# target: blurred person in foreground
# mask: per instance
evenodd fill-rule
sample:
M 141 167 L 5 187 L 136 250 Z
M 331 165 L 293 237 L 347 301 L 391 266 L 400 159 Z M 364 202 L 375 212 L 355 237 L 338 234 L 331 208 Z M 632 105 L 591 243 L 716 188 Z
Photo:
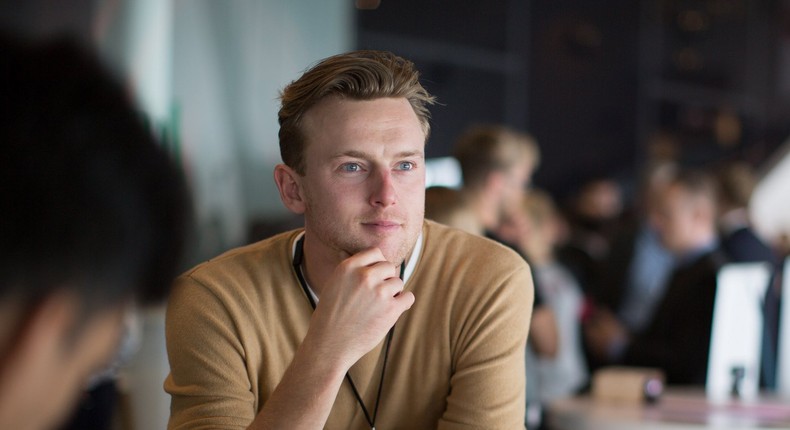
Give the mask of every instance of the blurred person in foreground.
M 429 106 L 434 100 L 419 83 L 419 74 L 410 61 L 383 51 L 357 51 L 322 59 L 281 92 L 280 151 L 284 162 L 275 167 L 274 178 L 286 208 L 304 216 L 305 227 L 230 251 L 183 274 L 168 305 L 166 324 L 168 354 L 172 370 L 164 385 L 172 397 L 169 428 L 281 429 L 464 428 L 511 429 L 524 426 L 524 347 L 528 333 L 533 290 L 528 266 L 515 252 L 497 243 L 424 219 L 425 177 L 425 146 L 429 131 Z
M 682 170 L 670 179 L 657 198 L 656 224 L 661 242 L 674 256 L 675 266 L 667 281 L 667 285 L 654 313 L 644 329 L 637 333 L 630 332 L 612 313 L 599 312 L 585 324 L 585 336 L 591 351 L 604 362 L 636 366 L 657 367 L 665 371 L 668 384 L 704 385 L 706 377 L 717 273 L 727 260 L 720 247 L 717 229 L 717 185 L 708 174 L 698 170 Z
M 180 262 L 188 221 L 188 195 L 180 172 L 154 140 L 124 90 L 91 53 L 64 39 L 31 42 L 4 35 L 0 39 L 0 137 L 4 149 L 0 158 L 2 215 L 0 223 L 0 386 L 0 429 L 54 429 L 68 417 L 92 375 L 101 370 L 115 357 L 126 314 L 136 306 L 157 303 L 165 299 Z

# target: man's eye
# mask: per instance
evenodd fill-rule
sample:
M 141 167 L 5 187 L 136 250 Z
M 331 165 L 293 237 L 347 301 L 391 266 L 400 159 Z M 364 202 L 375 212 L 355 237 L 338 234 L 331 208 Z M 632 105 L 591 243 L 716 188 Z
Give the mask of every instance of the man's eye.
M 410 162 L 400 162 L 398 165 L 398 170 L 410 170 L 414 169 L 415 166 L 414 163 Z
M 357 172 L 361 170 L 361 166 L 359 164 L 355 163 L 348 163 L 341 166 L 341 170 L 345 172 Z

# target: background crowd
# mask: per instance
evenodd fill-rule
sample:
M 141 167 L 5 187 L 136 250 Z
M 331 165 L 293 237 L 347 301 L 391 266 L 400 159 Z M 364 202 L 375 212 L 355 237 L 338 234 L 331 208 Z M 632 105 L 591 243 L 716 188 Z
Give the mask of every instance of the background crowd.
M 458 139 L 454 154 L 464 177 L 462 188 L 430 187 L 426 195 L 426 217 L 497 240 L 517 250 L 531 265 L 537 295 L 527 354 L 528 383 L 527 420 L 532 429 L 541 426 L 546 403 L 589 390 L 592 373 L 603 366 L 618 364 L 662 369 L 669 385 L 705 385 L 718 271 L 726 264 L 737 262 L 767 262 L 775 275 L 763 301 L 766 327 L 763 342 L 761 388 L 775 389 L 777 313 L 780 291 L 780 264 L 788 252 L 779 244 L 766 243 L 754 230 L 749 215 L 749 202 L 757 180 L 753 166 L 741 160 L 705 165 L 686 163 L 678 151 L 658 151 L 632 179 L 601 175 L 584 182 L 568 196 L 555 196 L 531 185 L 530 179 L 540 162 L 539 143 L 527 133 L 496 125 L 473 125 Z

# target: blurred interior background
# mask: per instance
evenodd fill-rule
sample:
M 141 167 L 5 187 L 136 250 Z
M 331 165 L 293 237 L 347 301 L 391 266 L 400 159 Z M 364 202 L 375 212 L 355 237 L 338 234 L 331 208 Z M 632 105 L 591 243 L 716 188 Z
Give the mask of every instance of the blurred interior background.
M 448 157 L 455 138 L 470 123 L 499 121 L 535 135 L 544 154 L 534 182 L 561 200 L 590 178 L 606 176 L 620 180 L 628 193 L 636 172 L 650 155 L 674 153 L 686 163 L 711 163 L 726 159 L 746 159 L 764 174 L 781 160 L 781 147 L 790 129 L 790 2 L 784 0 L 604 0 L 592 3 L 581 0 L 496 0 L 465 2 L 442 0 L 319 0 L 294 2 L 282 0 L 0 0 L 0 26 L 35 36 L 69 33 L 96 47 L 126 80 L 155 129 L 183 162 L 196 196 L 199 226 L 193 260 L 198 261 L 246 241 L 287 217 L 271 179 L 272 166 L 279 162 L 276 115 L 278 90 L 321 57 L 357 48 L 388 49 L 414 61 L 422 72 L 424 84 L 442 103 L 433 109 L 433 133 L 427 149 L 428 157 Z
M 673 156 L 687 164 L 704 165 L 734 159 L 748 161 L 762 176 L 752 209 L 758 230 L 771 242 L 786 240 L 790 227 L 790 163 L 785 142 L 790 132 L 790 0 L 493 0 L 464 2 L 439 0 L 0 0 L 0 27 L 32 36 L 71 35 L 96 48 L 122 77 L 161 140 L 182 163 L 195 196 L 197 228 L 188 266 L 295 222 L 281 204 L 271 177 L 273 165 L 280 162 L 277 134 L 278 90 L 317 60 L 336 53 L 361 48 L 390 50 L 415 62 L 423 74 L 423 84 L 441 102 L 433 110 L 432 135 L 425 152 L 437 161 L 449 156 L 455 139 L 469 124 L 480 122 L 504 123 L 535 135 L 543 158 L 533 182 L 562 201 L 591 178 L 615 178 L 630 199 L 639 170 L 650 157 Z M 160 387 L 168 366 L 155 337 L 161 335 L 161 318 L 148 318 L 144 342 L 137 375 L 129 384 L 139 384 L 137 404 L 145 404 L 146 413 L 135 418 L 136 428 L 164 428 L 169 400 Z M 452 164 L 436 163 L 435 183 L 452 182 Z

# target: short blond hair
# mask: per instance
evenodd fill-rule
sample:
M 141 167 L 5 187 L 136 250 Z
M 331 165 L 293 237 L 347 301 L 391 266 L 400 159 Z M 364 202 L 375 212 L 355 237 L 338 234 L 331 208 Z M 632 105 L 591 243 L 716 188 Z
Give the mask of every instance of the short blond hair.
M 457 140 L 454 150 L 454 156 L 458 161 L 461 169 L 464 185 L 474 187 L 482 185 L 492 172 L 507 170 L 526 159 L 530 162 L 533 168 L 539 164 L 540 154 L 538 146 L 534 138 L 528 133 L 520 132 L 506 126 L 500 125 L 483 124 L 470 126 Z
M 305 72 L 302 76 L 285 87 L 280 94 L 281 104 L 278 116 L 280 126 L 279 135 L 280 152 L 283 162 L 302 176 L 305 172 L 305 163 L 304 159 L 305 137 L 301 127 L 303 118 L 307 111 L 323 99 L 333 96 L 358 100 L 372 100 L 380 98 L 407 98 L 421 125 L 426 141 L 430 132 L 428 105 L 435 103 L 435 98 L 426 91 L 419 82 L 419 73 L 412 62 L 385 51 L 360 50 L 333 56 L 322 60 Z

